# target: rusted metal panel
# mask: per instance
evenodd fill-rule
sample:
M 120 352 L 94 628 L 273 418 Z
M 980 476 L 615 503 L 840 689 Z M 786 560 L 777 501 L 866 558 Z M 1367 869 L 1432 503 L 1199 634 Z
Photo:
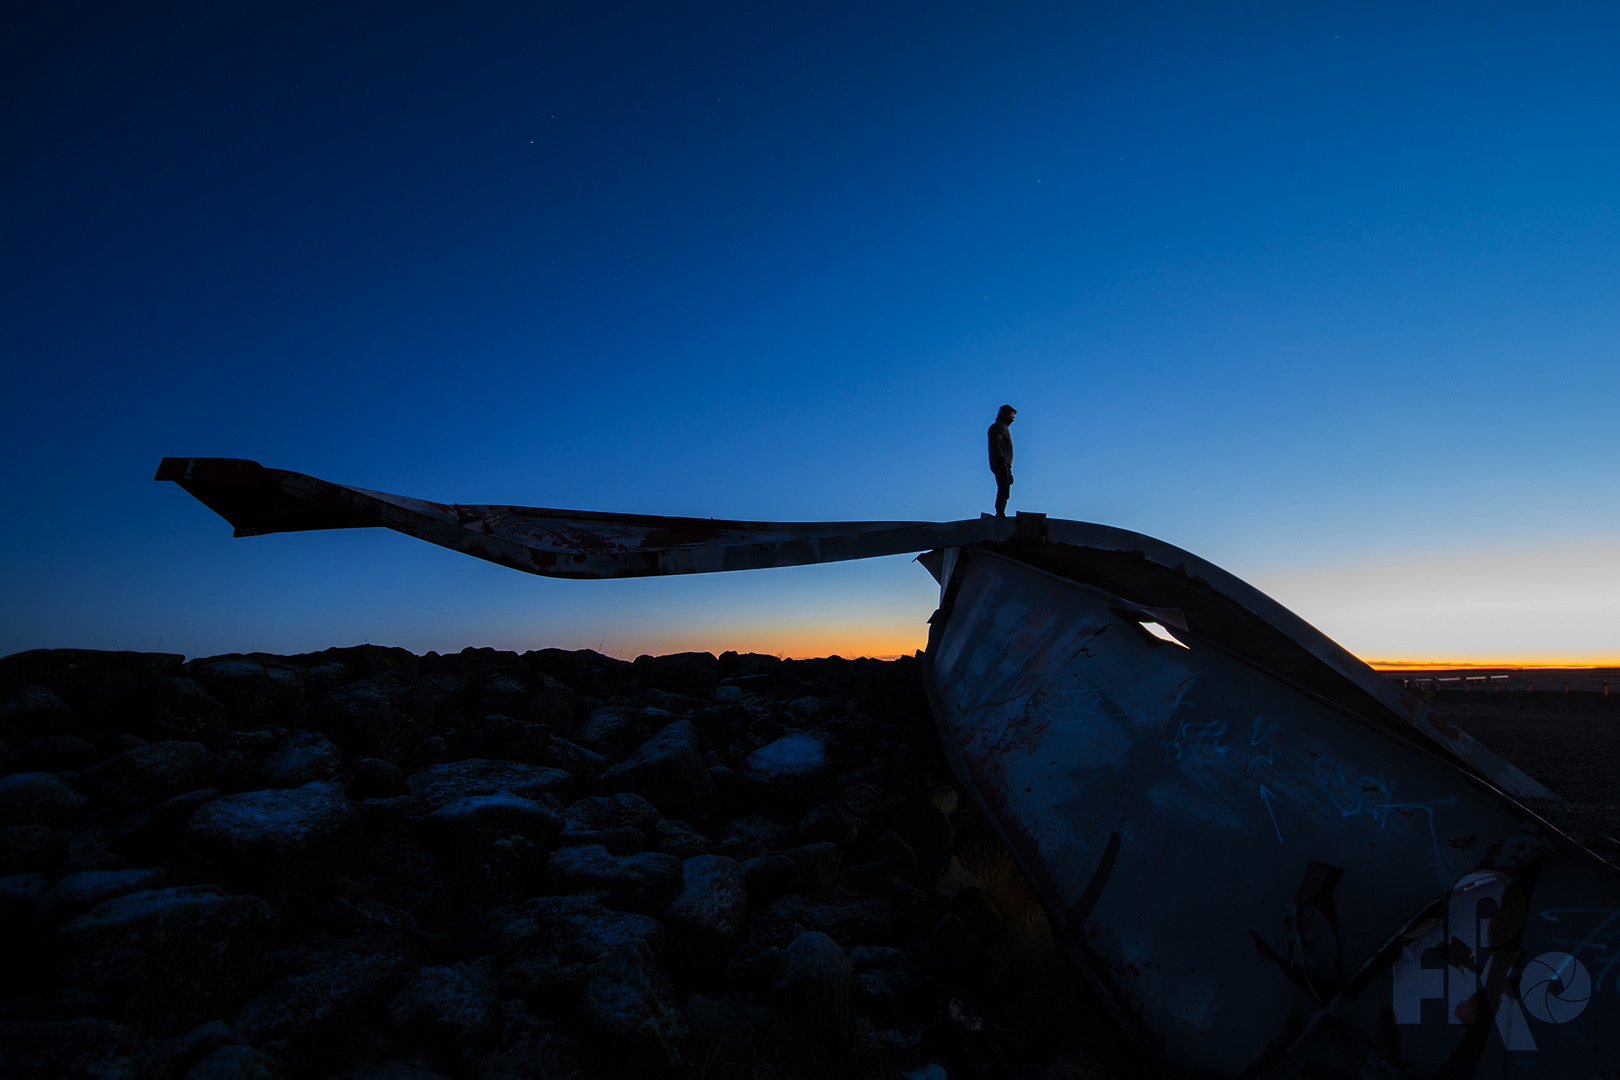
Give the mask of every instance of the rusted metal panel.
M 1056 917 L 1071 954 L 1141 1041 L 1188 1075 L 1222 1076 L 1410 1076 L 1613 1076 L 1620 1065 L 1620 1006 L 1610 969 L 1620 962 L 1620 876 L 1483 781 L 1200 636 L 1196 614 L 1169 630 L 1132 602 L 987 551 L 969 550 L 951 559 L 923 670 L 947 752 Z

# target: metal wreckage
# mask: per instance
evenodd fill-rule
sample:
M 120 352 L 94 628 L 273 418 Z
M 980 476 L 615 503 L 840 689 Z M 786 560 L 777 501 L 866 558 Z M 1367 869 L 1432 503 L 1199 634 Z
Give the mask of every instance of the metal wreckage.
M 380 526 L 535 575 L 604 578 L 760 569 L 915 552 L 942 587 L 921 670 L 953 770 L 990 816 L 1050 913 L 1066 951 L 1136 1040 L 1187 1077 L 1363 1078 L 1620 1076 L 1620 874 L 1517 801 L 1557 797 L 1256 589 L 1184 550 L 1130 531 L 1034 514 L 949 522 L 760 523 L 432 502 L 340 485 L 242 460 L 164 458 L 156 478 L 176 482 L 235 526 L 235 535 Z

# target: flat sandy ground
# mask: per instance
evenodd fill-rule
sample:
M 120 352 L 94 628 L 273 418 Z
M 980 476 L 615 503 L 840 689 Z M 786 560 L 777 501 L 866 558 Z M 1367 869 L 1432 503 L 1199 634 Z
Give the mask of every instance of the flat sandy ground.
M 1492 693 L 1441 691 L 1430 696 L 1429 705 L 1454 721 L 1464 730 L 1564 798 L 1562 802 L 1526 801 L 1530 809 L 1610 861 L 1620 861 L 1620 694 L 1607 697 L 1590 693 Z

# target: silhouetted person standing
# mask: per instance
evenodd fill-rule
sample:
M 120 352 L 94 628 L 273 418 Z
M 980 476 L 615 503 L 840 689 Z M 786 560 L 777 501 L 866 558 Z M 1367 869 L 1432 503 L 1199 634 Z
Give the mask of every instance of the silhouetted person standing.
M 1012 468 L 1014 452 L 1009 428 L 1016 416 L 1016 410 L 1005 403 L 998 412 L 996 421 L 988 428 L 988 443 L 989 465 L 997 480 L 996 517 L 1003 517 L 1013 481 Z

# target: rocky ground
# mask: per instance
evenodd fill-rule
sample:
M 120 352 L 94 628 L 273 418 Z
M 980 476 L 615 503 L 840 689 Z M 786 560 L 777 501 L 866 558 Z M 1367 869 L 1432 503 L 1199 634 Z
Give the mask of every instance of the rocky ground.
M 365 1078 L 369 1080 L 604 1077 L 1141 1077 L 1157 1071 L 1126 1043 L 1054 948 L 1044 915 L 981 814 L 952 787 L 913 659 L 781 661 L 769 656 L 688 654 L 623 662 L 589 652 L 468 650 L 448 657 L 367 646 L 298 656 L 230 655 L 184 662 L 181 656 L 56 649 L 0 659 L 0 966 L 0 1072 L 9 1077 Z

